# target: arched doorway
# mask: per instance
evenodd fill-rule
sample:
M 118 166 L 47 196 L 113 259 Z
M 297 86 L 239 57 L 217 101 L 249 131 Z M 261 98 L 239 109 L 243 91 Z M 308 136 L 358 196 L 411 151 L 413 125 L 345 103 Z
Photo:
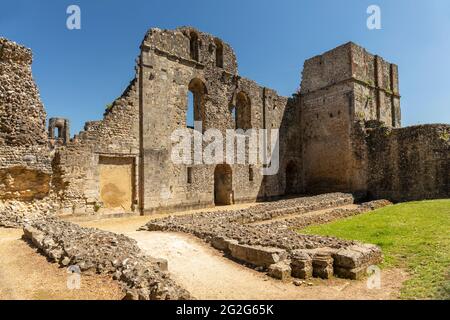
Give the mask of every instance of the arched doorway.
M 229 205 L 233 203 L 232 177 L 232 171 L 231 167 L 227 164 L 220 164 L 216 166 L 214 173 L 214 199 L 215 205 Z
M 287 195 L 292 194 L 296 194 L 297 193 L 298 183 L 298 170 L 297 166 L 294 161 L 290 161 L 286 167 L 286 173 L 285 171 L 286 177 L 286 181 L 285 194 Z

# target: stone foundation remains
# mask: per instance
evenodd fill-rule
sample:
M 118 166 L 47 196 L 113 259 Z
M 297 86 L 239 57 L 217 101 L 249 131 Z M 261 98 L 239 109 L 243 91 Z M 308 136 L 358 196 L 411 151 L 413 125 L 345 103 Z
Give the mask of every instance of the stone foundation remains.
M 34 219 L 24 226 L 24 237 L 30 241 L 50 259 L 64 267 L 75 266 L 79 268 L 81 272 L 102 273 L 112 275 L 122 286 L 126 299 L 140 300 L 159 299 L 157 300 L 191 299 L 190 294 L 174 282 L 167 271 L 167 261 L 149 257 L 140 250 L 135 241 L 125 236 L 90 228 L 84 228 L 69 222 L 62 221 L 56 218 Z
M 174 216 L 150 221 L 140 230 L 157 231 L 172 231 L 190 233 L 210 243 L 214 247 L 236 259 L 265 270 L 269 269 L 269 275 L 282 279 L 292 276 L 302 278 L 314 277 L 327 278 L 333 275 L 353 279 L 358 279 L 365 275 L 367 266 L 380 263 L 382 258 L 381 251 L 377 246 L 328 237 L 298 234 L 295 229 L 322 222 L 326 222 L 361 213 L 390 204 L 388 201 L 376 201 L 360 205 L 353 209 L 333 209 L 313 216 L 308 214 L 315 210 L 344 206 L 353 203 L 353 198 L 352 194 L 334 193 L 310 197 L 306 197 L 261 204 L 245 209 L 229 211 L 206 212 L 192 215 Z M 281 221 L 270 222 L 272 218 L 286 216 L 286 221 Z M 287 219 L 291 216 L 301 214 L 293 219 Z M 268 221 L 262 225 L 254 222 Z

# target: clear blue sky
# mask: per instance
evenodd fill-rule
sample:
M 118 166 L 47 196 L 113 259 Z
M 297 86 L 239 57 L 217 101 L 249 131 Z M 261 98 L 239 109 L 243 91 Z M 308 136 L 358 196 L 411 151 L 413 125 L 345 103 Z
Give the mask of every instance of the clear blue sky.
M 411 0 L 329 0 L 288 0 L 284 1 L 244 0 L 215 1 L 211 0 L 167 1 L 59 0 L 24 1 L 20 0 L 0 0 L 0 36 L 6 37 L 32 48 L 34 55 L 33 72 L 49 117 L 62 116 L 71 119 L 72 135 L 80 130 L 85 121 L 100 119 L 106 105 L 120 95 L 134 75 L 134 67 L 139 45 L 147 29 L 151 27 L 170 28 L 185 25 L 191 25 L 221 38 L 232 45 L 237 54 L 240 74 L 276 90 L 283 95 L 289 96 L 299 85 L 303 60 L 349 41 L 353 41 L 399 65 L 400 85 L 404 126 L 423 123 L 450 123 L 450 0 L 415 1 Z M 69 31 L 66 27 L 66 9 L 71 3 L 81 6 L 82 29 Z M 381 6 L 382 29 L 369 31 L 366 26 L 367 8 L 371 3 Z

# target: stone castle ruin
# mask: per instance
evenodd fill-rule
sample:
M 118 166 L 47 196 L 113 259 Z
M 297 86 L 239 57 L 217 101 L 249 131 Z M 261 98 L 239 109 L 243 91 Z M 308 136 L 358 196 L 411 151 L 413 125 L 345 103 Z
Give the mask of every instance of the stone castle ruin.
M 450 124 L 425 125 L 402 128 L 397 66 L 350 42 L 304 62 L 300 91 L 289 97 L 280 96 L 276 92 L 238 74 L 237 60 L 232 48 L 222 40 L 187 26 L 173 30 L 150 29 L 141 44 L 136 66 L 136 75 L 122 95 L 107 108 L 102 120 L 86 122 L 84 130 L 70 139 L 69 119 L 51 118 L 47 129 L 45 111 L 31 73 L 32 54 L 30 50 L 4 38 L 0 38 L 0 201 L 4 203 L 47 203 L 46 209 L 57 214 L 94 214 L 127 213 L 142 214 L 274 199 L 290 194 L 318 194 L 328 192 L 348 192 L 361 194 L 371 199 L 388 199 L 394 201 L 435 198 L 448 198 L 450 194 Z M 224 133 L 226 129 L 279 129 L 280 168 L 276 175 L 261 175 L 261 165 L 226 164 L 208 165 L 190 165 L 176 164 L 171 161 L 172 143 L 171 134 L 175 129 L 188 127 L 188 94 L 193 95 L 193 120 L 202 121 L 203 129 L 215 128 Z

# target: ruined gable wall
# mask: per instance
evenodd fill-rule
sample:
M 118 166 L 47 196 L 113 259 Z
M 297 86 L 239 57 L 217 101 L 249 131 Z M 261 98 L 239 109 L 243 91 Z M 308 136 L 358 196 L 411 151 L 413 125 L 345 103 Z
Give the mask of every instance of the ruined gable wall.
M 205 86 L 207 93 L 204 97 L 203 105 L 206 115 L 203 122 L 203 129 L 213 128 L 222 129 L 232 126 L 232 118 L 229 110 L 235 88 L 236 61 L 232 53 L 227 54 L 226 44 L 224 50 L 224 70 L 215 67 L 214 54 L 208 50 L 215 41 L 211 36 L 197 32 L 199 43 L 199 61 L 192 60 L 189 53 L 189 41 L 190 29 L 180 29 L 173 31 L 151 29 L 143 42 L 141 81 L 143 90 L 141 98 L 143 119 L 142 138 L 144 160 L 142 173 L 144 206 L 147 212 L 164 208 L 207 206 L 213 205 L 213 187 L 214 165 L 199 165 L 191 166 L 174 164 L 171 160 L 171 150 L 172 144 L 170 137 L 174 130 L 186 128 L 186 115 L 187 111 L 189 83 L 194 79 L 200 80 Z M 188 167 L 192 167 L 192 183 L 187 183 Z
M 99 164 L 101 156 L 116 158 L 125 158 L 133 162 L 135 173 L 139 163 L 139 118 L 137 77 L 130 84 L 121 97 L 115 100 L 106 111 L 102 120 L 87 122 L 83 131 L 78 134 L 66 145 L 57 148 L 57 155 L 54 160 L 55 184 L 61 204 L 60 212 L 69 214 L 76 213 L 93 213 L 104 210 L 101 197 Z M 133 176 L 134 206 L 133 210 L 137 212 L 137 177 Z
M 42 198 L 48 195 L 50 191 L 51 157 L 47 144 L 47 135 L 45 127 L 46 114 L 40 98 L 38 90 L 32 76 L 31 68 L 32 58 L 31 50 L 6 39 L 0 37 L 0 199 L 31 200 L 35 198 Z
M 236 105 L 236 96 L 241 92 L 245 92 L 251 103 L 251 128 L 262 128 L 263 94 L 264 89 L 252 81 L 238 76 L 236 59 L 231 48 L 223 41 L 223 67 L 216 67 L 215 62 L 216 38 L 189 28 L 181 28 L 174 31 L 155 29 L 149 31 L 143 43 L 141 70 L 142 92 L 141 98 L 143 119 L 142 138 L 144 162 L 142 171 L 144 208 L 147 213 L 161 208 L 174 209 L 210 206 L 214 204 L 214 165 L 192 165 L 192 183 L 187 183 L 188 165 L 174 164 L 171 160 L 172 143 L 169 136 L 175 129 L 186 128 L 187 99 L 190 80 L 197 79 L 204 83 L 207 93 L 204 97 L 205 116 L 203 122 L 203 129 L 216 128 L 224 134 L 226 129 L 234 129 L 235 125 L 231 113 L 231 106 Z M 250 169 L 248 165 L 232 165 L 234 198 L 235 202 L 254 200 L 264 195 L 261 191 L 263 179 L 258 166 L 253 167 L 254 179 L 250 182 Z M 196 31 L 199 41 L 199 52 L 198 61 L 193 60 L 189 54 L 191 31 Z M 279 109 L 284 109 L 286 100 L 276 98 Z M 274 91 L 273 96 L 277 96 Z
M 393 129 L 383 126 L 368 130 L 369 171 L 368 186 L 370 195 L 376 198 L 384 198 L 396 201 L 405 201 L 438 198 L 450 198 L 450 125 L 440 124 L 432 124 Z

